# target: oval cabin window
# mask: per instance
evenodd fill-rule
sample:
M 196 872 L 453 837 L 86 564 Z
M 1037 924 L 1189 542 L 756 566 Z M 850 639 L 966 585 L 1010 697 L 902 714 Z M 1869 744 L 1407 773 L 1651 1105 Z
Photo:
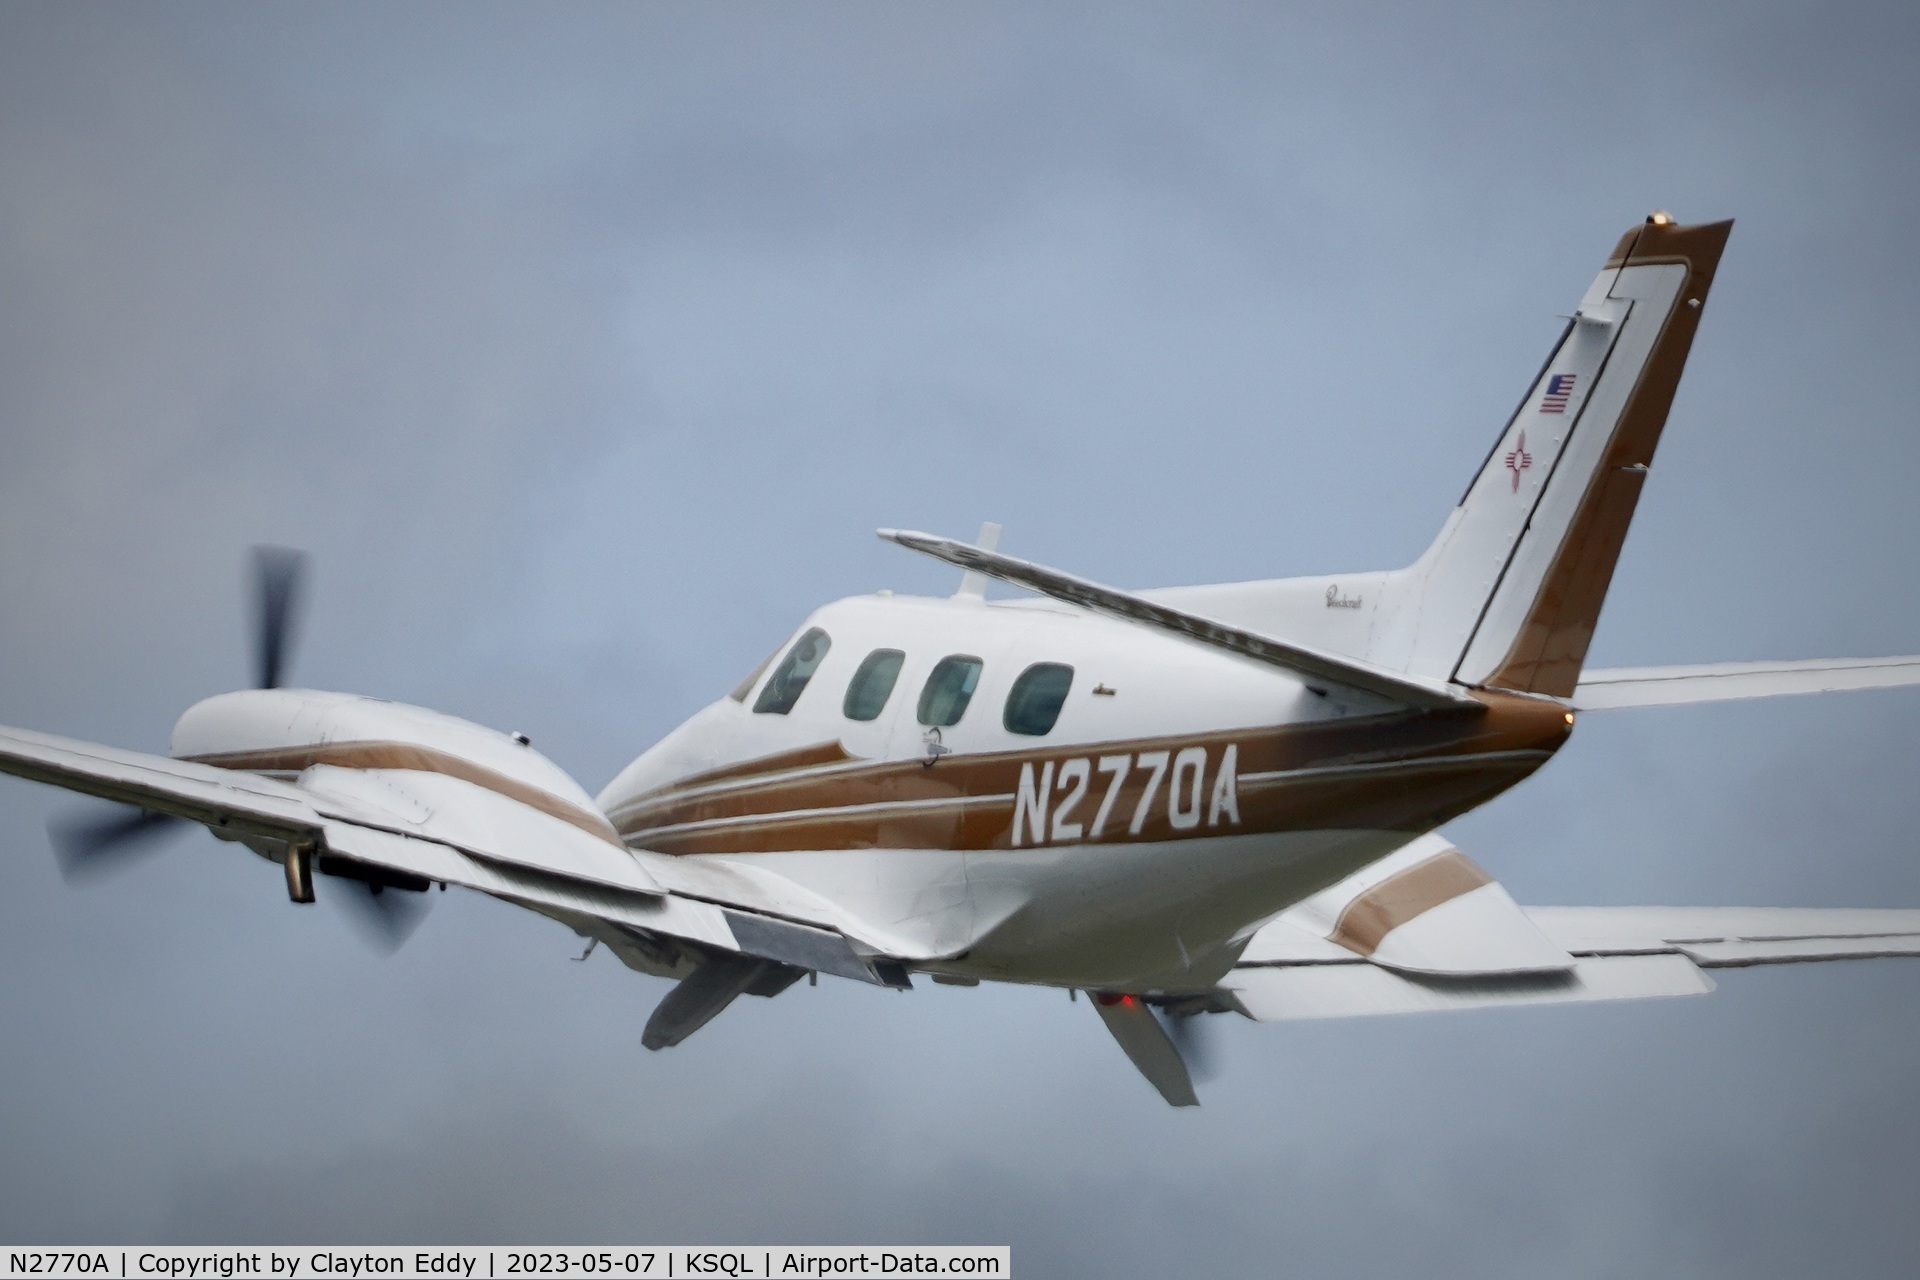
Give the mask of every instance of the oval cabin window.
M 822 629 L 812 628 L 802 635 L 789 651 L 763 689 L 753 707 L 755 713 L 786 714 L 790 712 L 830 648 L 831 640 Z
M 863 660 L 849 684 L 843 704 L 843 711 L 847 718 L 862 722 L 875 720 L 884 708 L 894 688 L 904 660 L 904 652 L 892 649 L 880 649 L 872 652 Z
M 1056 663 L 1038 663 L 1027 668 L 1016 680 L 1008 696 L 1003 717 L 1004 727 L 1012 733 L 1030 736 L 1043 736 L 1054 728 L 1072 684 L 1075 669 L 1070 666 Z
M 932 727 L 947 727 L 958 723 L 964 715 L 978 682 L 983 663 L 977 656 L 953 655 L 940 660 L 928 677 L 918 702 L 918 719 L 921 724 Z

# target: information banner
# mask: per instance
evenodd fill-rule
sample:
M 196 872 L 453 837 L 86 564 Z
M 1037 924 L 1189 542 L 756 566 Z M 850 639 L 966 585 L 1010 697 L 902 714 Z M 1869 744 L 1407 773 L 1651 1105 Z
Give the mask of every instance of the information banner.
M 1006 1246 L 554 1246 L 505 1248 L 313 1246 L 305 1247 L 10 1247 L 0 1251 L 0 1280 L 22 1277 L 102 1277 L 114 1280 L 499 1280 L 539 1280 L 549 1277 L 625 1280 L 626 1276 L 682 1280 L 689 1277 L 908 1277 L 921 1276 L 1010 1277 L 1010 1248 Z

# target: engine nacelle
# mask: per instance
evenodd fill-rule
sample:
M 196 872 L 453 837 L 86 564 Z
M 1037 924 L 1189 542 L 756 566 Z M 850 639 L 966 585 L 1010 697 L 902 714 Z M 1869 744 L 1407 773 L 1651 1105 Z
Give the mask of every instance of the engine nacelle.
M 396 771 L 452 777 L 525 804 L 618 844 L 618 838 L 589 795 L 565 772 L 518 737 L 437 712 L 365 696 L 297 689 L 258 689 L 217 695 L 193 706 L 177 721 L 170 743 L 171 756 L 225 768 L 252 771 L 291 780 L 315 766 L 368 771 Z

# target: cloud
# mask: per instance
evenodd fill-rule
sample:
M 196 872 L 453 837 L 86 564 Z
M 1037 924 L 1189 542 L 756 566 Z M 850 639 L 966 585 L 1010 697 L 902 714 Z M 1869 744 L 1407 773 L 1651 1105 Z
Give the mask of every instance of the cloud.
M 1008 525 L 1007 549 L 1131 585 L 1376 567 L 1410 559 L 1431 535 L 1602 253 L 1648 208 L 1740 220 L 1595 647 L 1602 664 L 1911 651 L 1920 629 L 1904 353 L 1913 347 L 1913 17 L 1890 7 L 1324 9 L 1060 5 L 772 9 L 11 6 L 0 30 L 0 721 L 153 749 L 183 706 L 244 679 L 244 547 L 276 540 L 316 552 L 315 596 L 295 675 L 522 728 L 591 787 L 750 667 L 817 602 L 874 587 L 946 593 L 953 577 L 874 542 L 871 527 Z M 1893 962 L 1732 974 L 1704 1001 L 1345 1025 L 1222 1028 L 1226 1069 L 1197 1115 L 1163 1110 L 1082 1007 L 1051 991 L 802 989 L 740 1006 L 673 1052 L 644 1054 L 638 1030 L 662 990 L 525 913 L 451 892 L 395 961 L 373 960 L 327 906 L 289 907 L 271 868 L 196 834 L 100 889 L 71 893 L 54 876 L 41 825 L 76 801 L 0 780 L 0 1234 L 10 1239 L 1007 1240 L 1025 1273 L 1791 1274 L 1912 1270 L 1914 972 Z M 1451 832 L 1527 901 L 1917 904 L 1904 695 L 1591 717 L 1549 770 Z

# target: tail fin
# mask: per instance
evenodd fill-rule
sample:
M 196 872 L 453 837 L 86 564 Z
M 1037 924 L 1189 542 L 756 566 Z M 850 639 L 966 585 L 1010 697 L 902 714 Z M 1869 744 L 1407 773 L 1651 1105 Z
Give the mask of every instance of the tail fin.
M 1413 673 L 1467 684 L 1566 697 L 1572 694 L 1732 222 L 1680 226 L 1661 213 L 1628 232 L 1591 286 L 1523 401 L 1435 543 L 1410 570 L 1418 616 L 1406 667 Z

